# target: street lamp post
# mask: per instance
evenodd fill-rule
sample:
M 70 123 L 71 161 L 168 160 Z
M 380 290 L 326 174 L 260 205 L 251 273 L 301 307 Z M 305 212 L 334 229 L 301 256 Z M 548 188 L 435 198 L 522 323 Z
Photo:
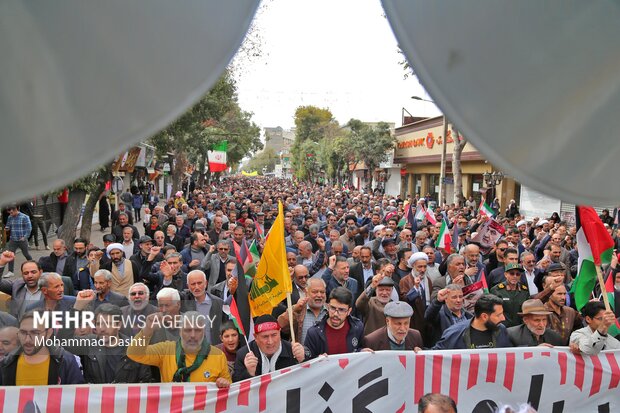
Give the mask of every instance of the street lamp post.
M 488 187 L 491 189 L 492 197 L 495 198 L 495 187 L 499 185 L 502 181 L 504 177 L 504 175 L 501 171 L 497 171 L 489 172 L 488 171 L 483 174 L 483 178 Z

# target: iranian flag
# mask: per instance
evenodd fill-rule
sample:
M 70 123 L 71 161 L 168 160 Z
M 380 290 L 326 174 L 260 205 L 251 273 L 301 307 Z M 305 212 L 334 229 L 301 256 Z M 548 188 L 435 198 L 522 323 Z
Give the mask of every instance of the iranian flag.
M 449 251 L 452 243 L 452 238 L 449 230 L 447 225 L 447 221 L 443 219 L 439 234 L 436 243 L 436 248 L 445 249 Z
M 234 297 L 231 297 L 231 302 L 230 306 L 226 305 L 223 306 L 223 312 L 228 315 L 229 318 L 233 323 L 239 332 L 246 338 L 246 335 L 244 330 L 243 325 L 240 320 L 241 319 L 237 305 Z
M 495 214 L 494 210 L 487 204 L 484 198 L 482 198 L 479 208 L 479 214 L 485 215 L 490 218 L 492 218 Z
M 426 216 L 427 221 L 433 225 L 436 225 L 437 223 L 436 219 L 432 211 L 431 212 L 428 208 L 424 210 L 425 218 Z
M 222 141 L 215 145 L 212 151 L 208 151 L 209 171 L 213 173 L 214 172 L 219 172 L 223 171 L 227 169 L 227 141 Z
M 571 290 L 574 294 L 576 307 L 579 311 L 590 300 L 592 292 L 595 286 L 597 277 L 597 267 L 600 268 L 601 264 L 610 262 L 612 256 L 614 244 L 613 240 L 607 231 L 595 210 L 591 207 L 587 206 L 576 206 L 576 222 L 577 234 L 576 238 L 579 258 L 578 261 L 578 273 L 573 283 Z

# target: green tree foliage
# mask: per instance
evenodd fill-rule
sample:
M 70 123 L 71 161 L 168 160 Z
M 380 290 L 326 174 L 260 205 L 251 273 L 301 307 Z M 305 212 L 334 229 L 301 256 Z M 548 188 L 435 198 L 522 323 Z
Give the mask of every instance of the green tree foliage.
M 251 120 L 251 114 L 242 110 L 239 106 L 236 85 L 231 72 L 227 69 L 218 80 L 211 90 L 198 102 L 177 120 L 151 138 L 151 143 L 156 147 L 158 158 L 165 159 L 168 152 L 172 153 L 175 161 L 175 167 L 171 169 L 173 182 L 173 192 L 180 188 L 183 176 L 189 162 L 193 162 L 197 164 L 202 181 L 207 159 L 207 151 L 211 149 L 214 144 L 222 140 L 228 140 L 228 165 L 236 165 L 244 156 L 263 148 L 260 139 L 260 129 Z
M 292 165 L 297 178 L 305 180 L 314 180 L 318 175 L 324 165 L 320 160 L 325 158 L 321 154 L 322 147 L 319 142 L 331 134 L 338 125 L 329 109 L 324 109 L 313 106 L 301 106 L 296 109 L 295 116 L 296 135 L 295 140 L 291 148 L 292 158 Z
M 273 148 L 267 147 L 262 151 L 255 155 L 242 169 L 248 172 L 256 171 L 262 173 L 264 167 L 266 172 L 272 172 L 275 170 L 275 166 L 278 160 L 278 157 Z
M 388 151 L 393 150 L 396 139 L 392 134 L 389 125 L 384 122 L 380 122 L 373 126 L 356 119 L 351 119 L 347 124 L 351 131 L 350 143 L 354 161 L 363 162 L 365 166 L 366 181 L 369 189 L 372 188 L 372 174 L 381 162 L 387 161 L 388 155 Z

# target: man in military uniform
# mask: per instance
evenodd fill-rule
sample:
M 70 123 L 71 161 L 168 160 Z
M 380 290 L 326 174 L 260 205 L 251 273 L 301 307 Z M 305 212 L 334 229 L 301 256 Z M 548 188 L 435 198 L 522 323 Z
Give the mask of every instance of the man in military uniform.
M 522 304 L 530 298 L 528 286 L 520 282 L 521 275 L 525 272 L 523 268 L 519 263 L 509 263 L 504 266 L 506 282 L 502 282 L 490 289 L 490 293 L 500 297 L 503 301 L 503 305 L 505 320 L 503 323 L 506 327 L 510 327 L 518 325 L 522 323 L 521 317 L 517 314 L 521 311 Z

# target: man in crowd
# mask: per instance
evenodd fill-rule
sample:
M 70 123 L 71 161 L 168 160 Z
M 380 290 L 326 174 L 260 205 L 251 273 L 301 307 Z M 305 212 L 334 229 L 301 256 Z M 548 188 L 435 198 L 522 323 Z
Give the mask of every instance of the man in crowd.
M 123 239 L 123 229 L 127 227 L 132 229 L 132 238 L 138 240 L 140 235 L 136 227 L 131 224 L 129 219 L 129 215 L 125 213 L 120 213 L 118 216 L 118 224 L 112 227 L 112 234 L 114 234 L 117 242 Z
M 385 306 L 390 302 L 393 289 L 395 284 L 392 278 L 379 274 L 374 276 L 370 284 L 361 294 L 356 301 L 357 314 L 361 317 L 364 323 L 364 334 L 367 335 L 376 330 L 384 326 L 386 321 L 384 313 Z
M 67 259 L 69 255 L 66 248 L 65 241 L 61 239 L 55 239 L 52 244 L 52 252 L 47 256 L 43 256 L 39 259 L 39 263 L 41 267 L 43 272 L 55 272 L 60 274 L 64 274 L 64 269 Z
M 337 257 L 333 255 L 329 259 L 329 263 L 328 267 L 324 272 L 322 276 L 323 280 L 326 282 L 327 288 L 327 293 L 329 296 L 332 290 L 338 287 L 344 287 L 350 291 L 355 299 L 357 298 L 358 285 L 356 280 L 349 277 L 350 268 L 347 259 L 343 257 Z
M 111 260 L 103 264 L 95 263 L 95 265 L 91 265 L 91 271 L 94 271 L 93 274 L 101 268 L 110 271 L 112 275 L 112 281 L 111 290 L 124 296 L 127 296 L 129 288 L 133 283 L 144 281 L 151 283 L 155 283 L 155 278 L 149 274 L 141 273 L 136 263 L 124 257 L 124 250 L 122 244 L 118 243 L 114 243 L 107 246 L 106 251 Z
M 422 337 L 418 331 L 410 328 L 409 329 L 410 319 L 413 314 L 413 308 L 408 304 L 401 301 L 393 301 L 386 304 L 384 308 L 385 326 L 380 328 L 365 336 L 366 347 L 376 351 L 383 350 L 398 350 L 402 351 L 406 350 L 418 352 L 423 345 Z
M 28 249 L 28 239 L 30 236 L 32 229 L 32 225 L 29 217 L 25 214 L 19 211 L 17 205 L 13 204 L 8 206 L 7 210 L 9 214 L 5 227 L 10 233 L 7 245 L 8 251 L 14 252 L 20 249 L 27 260 L 33 260 Z M 13 273 L 14 267 L 14 261 L 8 261 L 8 273 L 3 276 L 6 278 L 10 277 Z
M 573 332 L 570 337 L 571 348 L 578 352 L 589 355 L 597 354 L 603 350 L 613 350 L 620 349 L 620 341 L 608 334 L 608 330 L 616 321 L 613 311 L 607 311 L 604 304 L 599 301 L 589 301 L 582 309 L 582 314 L 587 326 Z
M 93 278 L 95 297 L 93 301 L 93 310 L 105 303 L 109 303 L 119 307 L 119 308 L 128 304 L 128 299 L 124 296 L 111 290 L 113 276 L 110 271 L 102 269 L 97 271 L 94 275 Z
M 134 239 L 132 229 L 128 226 L 123 228 L 122 233 L 122 241 L 121 243 L 123 246 L 125 257 L 131 257 L 138 252 L 139 252 L 139 248 L 138 239 Z
M 378 268 L 377 264 L 373 260 L 371 247 L 363 246 L 359 250 L 359 262 L 352 265 L 350 265 L 350 272 L 349 270 L 350 277 L 356 280 L 358 285 L 357 295 L 361 294 L 362 291 L 368 280 L 373 278 Z
M 84 379 L 79 366 L 74 356 L 62 348 L 49 345 L 46 341 L 52 334 L 52 329 L 44 326 L 35 325 L 33 312 L 27 312 L 22 315 L 18 329 L 19 346 L 17 350 L 5 356 L 0 367 L 0 386 L 22 386 L 78 384 L 84 383 Z
M 503 268 L 505 272 L 506 283 L 502 282 L 490 289 L 490 293 L 500 297 L 503 301 L 504 315 L 505 319 L 504 324 L 508 328 L 522 323 L 519 314 L 522 307 L 523 303 L 529 299 L 530 295 L 526 285 L 519 283 L 523 273 L 523 268 L 517 263 L 511 263 L 506 264 Z
M 235 382 L 271 372 L 295 365 L 304 360 L 305 356 L 304 347 L 298 342 L 291 343 L 280 339 L 280 327 L 276 319 L 270 315 L 264 315 L 256 318 L 254 326 L 254 339 L 238 351 L 236 355 L 233 378 Z
M 330 293 L 327 308 L 328 312 L 326 316 L 309 329 L 304 344 L 306 350 L 305 354 L 307 359 L 311 359 L 323 354 L 339 354 L 356 352 L 363 348 L 364 332 L 364 327 L 362 322 L 351 315 L 353 299 L 353 295 L 350 290 L 341 286 L 333 289 Z
M 507 248 L 504 252 L 504 256 L 503 265 L 496 268 L 489 274 L 487 274 L 487 284 L 489 289 L 501 283 L 505 283 L 506 279 L 505 274 L 505 266 L 509 264 L 518 264 L 519 260 L 518 250 L 514 248 Z
M 563 345 L 561 336 L 557 332 L 547 327 L 548 323 L 548 316 L 551 312 L 545 309 L 541 300 L 535 299 L 531 299 L 524 302 L 522 306 L 522 312 L 519 313 L 523 320 L 523 324 L 511 327 L 507 329 L 508 335 L 513 346 L 517 347 L 524 346 L 528 347 L 537 346 L 545 346 L 550 347 Z
M 503 300 L 496 296 L 490 294 L 484 295 L 477 300 L 474 307 L 474 318 L 467 322 L 460 322 L 455 324 L 444 331 L 440 341 L 436 343 L 433 349 L 437 350 L 450 349 L 467 349 L 513 347 L 505 328 L 502 323 L 505 319 L 503 312 Z
M 157 245 L 153 246 L 153 240 L 148 236 L 146 235 L 141 237 L 138 242 L 139 247 L 139 251 L 132 256 L 131 255 L 130 261 L 135 263 L 140 275 L 151 274 L 154 264 L 163 261 L 163 256 L 161 253 L 161 247 Z M 155 285 L 150 277 L 148 280 L 143 277 L 143 281 L 150 281 L 148 287 L 155 290 Z
M 201 263 L 209 251 L 205 248 L 207 244 L 207 238 L 199 232 L 193 232 L 189 238 L 189 245 L 183 249 L 180 253 L 182 257 L 183 264 L 182 269 L 186 273 L 195 269 L 199 269 Z
M 38 284 L 39 279 L 41 275 L 41 267 L 34 261 L 25 261 L 21 267 L 22 279 L 14 280 L 2 280 L 0 283 L 0 291 L 11 296 L 12 298 L 9 304 L 9 312 L 15 317 L 19 319 L 26 309 L 31 303 L 40 301 L 42 298 L 42 294 Z M 14 253 L 10 251 L 5 251 L 0 254 L 0 269 L 4 268 L 5 265 L 14 260 Z
M 561 282 L 558 284 L 554 284 L 554 279 L 548 275 L 543 282 L 546 289 L 550 284 L 553 288 L 553 293 L 549 296 L 549 300 L 545 303 L 545 307 L 549 312 L 549 327 L 557 332 L 561 337 L 562 341 L 562 345 L 568 345 L 570 336 L 572 332 L 582 327 L 582 319 L 579 313 L 574 309 L 565 305 L 567 293 L 566 286 Z
M 456 284 L 450 284 L 443 289 L 439 291 L 437 295 L 426 309 L 425 315 L 425 319 L 430 328 L 432 336 L 430 341 L 434 344 L 440 339 L 446 329 L 459 322 L 472 319 L 474 316 L 463 308 L 463 295 L 462 288 Z
M 17 321 L 14 326 L 5 326 L 0 329 L 0 363 L 4 358 L 4 357 L 10 353 L 17 348 L 19 344 L 18 337 L 18 332 Z
M 295 337 L 300 343 L 304 343 L 306 338 L 308 329 L 314 325 L 318 321 L 327 315 L 326 300 L 326 286 L 324 280 L 317 278 L 311 278 L 307 281 L 306 290 L 306 296 L 299 299 L 293 307 L 293 314 L 294 318 L 293 327 L 295 331 Z M 286 310 L 279 315 L 277 320 L 282 329 L 282 334 L 290 334 L 289 314 Z
M 226 358 L 222 351 L 210 344 L 204 333 L 204 329 L 207 321 L 199 312 L 191 311 L 181 315 L 180 339 L 172 341 L 167 341 L 151 344 L 151 339 L 154 333 L 162 324 L 163 315 L 159 313 L 150 314 L 147 318 L 145 327 L 135 336 L 127 350 L 128 357 L 138 363 L 159 367 L 162 382 L 215 382 L 216 386 L 220 388 L 230 387 L 231 379 L 228 369 Z
M 216 345 L 220 343 L 220 337 L 219 332 L 222 321 L 223 313 L 222 314 L 223 300 L 208 292 L 207 278 L 204 272 L 200 270 L 192 270 L 187 276 L 187 285 L 188 289 L 181 292 L 181 311 L 185 312 L 190 311 L 196 311 L 203 316 L 206 321 L 204 331 L 205 337 L 209 340 L 211 344 Z
M 186 280 L 186 274 L 182 270 L 182 261 L 181 254 L 177 252 L 169 251 L 161 263 L 158 271 L 156 277 L 158 284 L 157 290 L 167 287 L 173 288 L 181 292 L 187 287 Z
M 147 316 L 158 311 L 158 308 L 149 302 L 149 297 L 150 293 L 148 287 L 143 283 L 135 283 L 129 288 L 128 299 L 128 305 L 121 308 L 122 316 L 128 321 L 123 327 L 122 331 L 126 336 L 133 337 L 140 331 L 140 323 L 145 321 Z
M 208 286 L 214 286 L 217 284 L 226 280 L 226 263 L 236 258 L 230 254 L 230 243 L 225 240 L 219 240 L 216 245 L 212 245 L 209 250 L 204 259 L 202 260 L 201 267 L 205 274 L 209 274 L 208 281 Z

